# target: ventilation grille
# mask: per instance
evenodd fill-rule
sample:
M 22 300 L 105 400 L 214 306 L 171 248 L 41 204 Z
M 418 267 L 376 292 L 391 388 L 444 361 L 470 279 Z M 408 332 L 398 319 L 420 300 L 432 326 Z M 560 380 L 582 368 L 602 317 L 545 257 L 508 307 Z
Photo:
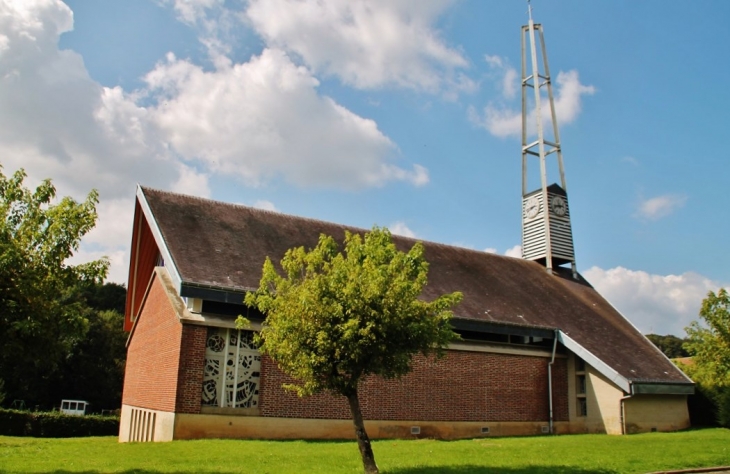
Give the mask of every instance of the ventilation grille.
M 421 429 L 420 426 L 412 426 L 410 429 L 411 434 L 414 435 L 418 435 L 421 433 Z
M 129 437 L 129 442 L 150 442 L 154 441 L 155 428 L 156 422 L 156 413 L 154 412 L 140 409 L 131 409 L 131 419 Z

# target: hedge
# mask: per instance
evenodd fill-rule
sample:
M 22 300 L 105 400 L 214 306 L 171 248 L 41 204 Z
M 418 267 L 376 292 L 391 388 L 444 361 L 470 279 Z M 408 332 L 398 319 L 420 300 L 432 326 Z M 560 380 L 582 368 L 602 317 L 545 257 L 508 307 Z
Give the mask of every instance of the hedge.
M 58 438 L 98 436 L 116 436 L 119 432 L 119 416 L 102 416 L 96 415 L 74 416 L 68 415 L 58 412 L 33 412 L 4 409 L 0 409 L 0 435 L 13 436 L 24 436 Z

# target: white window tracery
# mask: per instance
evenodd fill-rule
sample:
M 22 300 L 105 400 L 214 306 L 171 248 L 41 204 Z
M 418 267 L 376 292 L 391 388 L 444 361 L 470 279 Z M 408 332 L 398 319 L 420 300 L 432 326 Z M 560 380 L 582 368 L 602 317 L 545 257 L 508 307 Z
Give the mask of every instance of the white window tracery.
M 202 391 L 202 406 L 228 408 L 258 408 L 261 359 L 260 353 L 255 343 L 252 331 L 210 327 L 208 330 Z

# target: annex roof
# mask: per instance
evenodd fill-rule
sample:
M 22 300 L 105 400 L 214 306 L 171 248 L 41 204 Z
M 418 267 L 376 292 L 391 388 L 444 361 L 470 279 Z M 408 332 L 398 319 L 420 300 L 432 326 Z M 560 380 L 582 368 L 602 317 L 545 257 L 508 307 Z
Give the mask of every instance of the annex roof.
M 473 328 L 498 326 L 556 332 L 560 341 L 630 393 L 666 392 L 675 393 L 691 393 L 692 382 L 584 279 L 574 280 L 569 270 L 551 275 L 536 262 L 431 242 L 423 242 L 430 267 L 428 284 L 424 290 L 423 299 L 430 300 L 444 293 L 460 290 L 465 298 L 454 311 L 456 325 Z M 264 259 L 268 256 L 276 263 L 290 247 L 314 247 L 320 234 L 325 233 L 342 242 L 346 230 L 363 234 L 367 230 L 259 209 L 140 187 L 138 191 L 138 201 L 180 295 L 241 304 L 244 292 L 257 289 Z M 397 246 L 403 250 L 410 248 L 417 240 L 393 235 Z M 638 384 L 642 386 L 641 391 L 630 387 Z

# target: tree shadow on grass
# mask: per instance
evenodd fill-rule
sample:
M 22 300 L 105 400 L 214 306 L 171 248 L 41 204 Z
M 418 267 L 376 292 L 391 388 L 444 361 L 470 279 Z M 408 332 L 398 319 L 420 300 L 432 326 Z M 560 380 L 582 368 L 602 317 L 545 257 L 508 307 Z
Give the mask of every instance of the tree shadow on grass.
M 441 466 L 413 467 L 386 469 L 380 470 L 384 474 L 617 474 L 615 470 L 599 470 L 585 469 L 568 466 L 531 466 L 519 468 L 489 467 L 474 465 L 465 465 L 461 466 Z M 41 474 L 102 474 L 107 471 L 88 470 L 84 471 L 72 471 L 60 469 L 52 471 L 48 471 Z M 174 472 L 178 474 L 237 474 L 242 471 L 216 471 L 183 470 Z M 142 469 L 124 470 L 116 474 L 162 474 L 161 471 Z M 0 469 L 0 473 L 7 472 Z
M 461 466 L 438 466 L 398 468 L 383 470 L 384 474 L 617 474 L 617 471 L 601 469 L 585 469 L 572 466 L 542 466 L 536 465 L 517 468 L 510 467 L 494 466 L 490 467 L 474 465 L 463 465 Z

